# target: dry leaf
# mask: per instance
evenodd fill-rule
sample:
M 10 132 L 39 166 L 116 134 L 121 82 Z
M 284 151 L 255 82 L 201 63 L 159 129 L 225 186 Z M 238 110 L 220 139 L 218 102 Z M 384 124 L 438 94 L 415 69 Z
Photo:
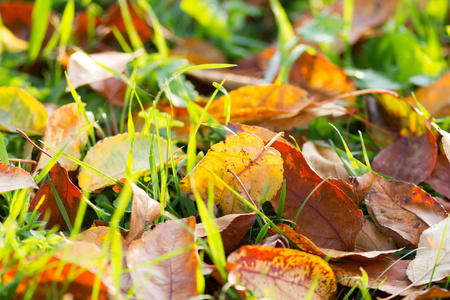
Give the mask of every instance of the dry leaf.
M 434 168 L 430 175 L 424 182 L 428 184 L 439 193 L 450 199 L 450 162 L 445 154 L 440 154 L 437 158 L 435 163 Z
M 446 289 L 442 288 L 438 286 L 432 286 L 432 287 L 426 290 L 413 292 L 406 296 L 403 300 L 432 300 L 441 298 L 442 299 L 450 298 L 450 291 Z
M 226 63 L 227 61 L 225 55 L 217 48 L 206 40 L 202 40 L 194 38 L 186 38 L 181 41 L 180 45 L 177 46 L 171 51 L 171 55 L 185 55 L 187 60 L 193 64 L 197 64 L 198 65 L 203 64 Z
M 32 188 L 37 189 L 39 188 L 29 173 L 26 171 L 13 165 L 8 166 L 8 163 L 4 162 L 0 162 L 0 193 L 21 189 L 28 188 Z
M 420 236 L 424 230 L 439 223 L 447 217 L 447 214 L 442 206 L 436 200 L 423 190 L 411 183 L 400 181 L 390 181 L 378 176 L 373 183 L 372 189 L 369 195 L 365 200 L 369 213 L 372 219 L 379 228 L 386 234 L 392 237 L 398 246 L 418 245 Z
M 61 148 L 70 142 L 70 143 L 63 152 L 77 159 L 81 159 L 81 151 L 86 144 L 89 136 L 89 131 L 85 131 L 78 136 L 76 135 L 87 125 L 76 103 L 71 103 L 66 105 L 62 106 L 51 114 L 47 121 L 43 142 L 48 144 L 58 149 Z M 57 160 L 67 171 L 73 171 L 78 168 L 78 164 L 63 156 Z M 45 155 L 41 155 L 38 164 L 37 169 L 43 169 L 50 159 Z M 89 110 L 86 114 L 90 123 L 94 123 L 94 115 Z M 51 154 L 56 152 L 49 147 L 44 145 L 44 151 Z
M 159 224 L 152 230 L 145 233 L 141 239 L 133 241 L 130 246 L 127 256 L 127 262 L 134 285 L 135 289 L 135 295 L 140 299 L 186 299 L 198 295 L 197 286 L 197 269 L 199 265 L 199 258 L 194 244 L 196 240 L 193 232 L 195 228 L 195 217 L 174 221 L 169 221 Z M 162 255 L 166 255 L 188 246 L 192 246 L 192 248 L 188 249 L 182 253 L 158 262 L 154 260 L 160 259 Z M 192 229 L 190 233 L 186 228 Z
M 312 295 L 311 299 L 334 299 L 337 287 L 335 277 L 329 265 L 322 258 L 298 250 L 279 248 L 270 248 L 258 246 L 243 246 L 238 250 L 229 255 L 227 261 L 237 265 L 228 273 L 228 279 L 231 284 L 239 284 L 243 285 L 259 297 L 266 297 L 272 299 L 304 299 L 312 287 L 313 282 L 317 279 L 317 284 Z
M 448 252 L 450 248 L 450 233 L 449 218 L 447 218 L 423 231 L 418 245 L 417 254 L 408 267 L 407 272 L 408 277 L 412 282 L 416 286 L 430 283 L 431 278 L 433 282 L 435 282 L 450 276 L 450 256 Z
M 392 238 L 387 235 L 383 233 L 377 228 L 375 224 L 366 219 L 365 218 L 363 227 L 356 239 L 356 247 L 365 251 L 379 251 L 396 249 L 395 244 Z
M 252 210 L 243 202 L 225 187 L 222 182 L 211 174 L 211 171 L 218 175 L 221 179 L 239 193 L 243 198 L 247 199 L 246 195 L 239 183 L 231 173 L 226 170 L 230 169 L 237 175 L 259 209 L 264 202 L 269 200 L 276 194 L 282 183 L 283 177 L 283 162 L 278 151 L 270 147 L 265 149 L 263 141 L 255 135 L 244 134 L 228 139 L 211 147 L 211 148 L 202 160 L 191 173 L 186 176 L 180 183 L 181 190 L 185 194 L 192 193 L 193 181 L 202 199 L 208 199 L 208 191 L 210 182 L 214 182 L 214 196 L 215 202 L 222 210 L 224 214 L 248 212 Z
M 442 75 L 437 81 L 431 84 L 426 87 L 422 87 L 414 92 L 415 97 L 424 107 L 432 116 L 441 117 L 450 115 L 450 71 Z M 410 101 L 414 101 L 413 100 L 412 96 Z

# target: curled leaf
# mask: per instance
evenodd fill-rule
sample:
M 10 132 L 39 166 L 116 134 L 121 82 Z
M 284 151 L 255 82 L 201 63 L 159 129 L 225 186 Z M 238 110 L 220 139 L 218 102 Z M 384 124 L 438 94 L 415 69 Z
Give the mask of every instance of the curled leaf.
M 12 165 L 10 166 L 5 162 L 0 162 L 0 193 L 26 188 L 35 188 L 35 189 L 39 188 L 34 181 L 30 174 L 26 171 L 20 168 L 16 167 Z

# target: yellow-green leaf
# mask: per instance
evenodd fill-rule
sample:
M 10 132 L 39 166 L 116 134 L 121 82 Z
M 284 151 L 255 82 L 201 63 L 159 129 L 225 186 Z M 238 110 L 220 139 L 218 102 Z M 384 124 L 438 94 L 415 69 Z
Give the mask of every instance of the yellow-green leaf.
M 208 187 L 211 180 L 214 184 L 214 192 L 215 202 L 222 210 L 224 214 L 248 212 L 250 208 L 235 195 L 227 189 L 223 182 L 230 186 L 241 195 L 244 199 L 248 199 L 244 191 L 236 178 L 228 170 L 232 170 L 239 178 L 250 195 L 258 208 L 260 208 L 261 204 L 273 197 L 281 186 L 283 178 L 283 161 L 279 152 L 271 147 L 265 149 L 263 141 L 255 135 L 245 134 L 228 139 L 213 146 L 202 160 L 191 173 L 182 180 L 180 184 L 183 193 L 188 194 L 192 192 L 192 187 L 193 181 L 203 200 L 208 198 Z M 221 180 L 214 176 L 211 172 L 217 174 Z
M 42 135 L 44 132 L 48 115 L 43 105 L 35 98 L 22 89 L 14 87 L 0 87 L 0 130 L 15 132 L 17 127 L 27 133 Z

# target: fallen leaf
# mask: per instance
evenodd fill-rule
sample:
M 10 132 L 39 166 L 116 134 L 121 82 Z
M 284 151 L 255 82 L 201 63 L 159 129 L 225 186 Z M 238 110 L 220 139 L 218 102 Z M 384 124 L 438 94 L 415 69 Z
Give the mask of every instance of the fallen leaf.
M 218 230 L 221 235 L 224 247 L 225 253 L 227 254 L 231 252 L 234 248 L 244 237 L 247 232 L 253 225 L 256 219 L 256 212 L 245 214 L 231 214 L 223 216 L 214 220 L 217 224 Z M 203 223 L 196 224 L 195 232 L 198 237 L 204 238 L 208 237 Z
M 304 236 L 296 232 L 289 226 L 285 224 L 281 224 L 277 226 L 300 250 L 306 251 L 312 254 L 324 257 L 328 257 L 334 260 L 339 259 L 345 259 L 353 261 L 363 261 L 376 260 L 384 258 L 398 251 L 400 251 L 394 247 L 394 249 L 381 251 L 353 252 L 345 252 L 332 249 L 322 248 L 317 247 L 313 242 Z M 277 232 L 275 229 L 269 229 L 272 234 Z
M 0 130 L 4 130 L 15 133 L 17 128 L 22 130 L 27 133 L 42 135 L 44 132 L 48 115 L 43 105 L 35 98 L 22 89 L 14 87 L 4 87 L 0 87 L 0 97 L 3 101 L 0 101 Z
M 450 291 L 446 289 L 442 288 L 438 286 L 433 286 L 430 288 L 422 291 L 418 291 L 411 293 L 404 298 L 402 299 L 405 300 L 432 300 L 442 298 L 442 299 L 449 298 L 450 298 Z
M 268 119 L 272 119 L 289 117 L 295 115 L 313 101 L 309 94 L 305 90 L 289 85 L 284 85 L 278 86 L 270 83 L 270 85 L 254 86 L 246 86 L 230 92 L 229 96 L 231 100 L 230 117 L 232 122 L 246 123 L 262 121 Z M 225 119 L 224 107 L 227 100 L 227 95 L 225 95 L 212 102 L 208 110 L 209 114 L 218 121 L 223 123 Z
M 278 134 L 274 132 L 263 127 L 242 124 L 229 122 L 227 126 L 230 129 L 237 135 L 245 133 L 257 135 L 261 140 L 265 141 L 269 141 L 273 139 L 273 138 Z M 287 140 L 280 136 L 277 140 L 282 141 L 286 143 L 290 143 Z M 234 136 L 233 134 L 228 131 L 226 132 L 227 138 L 230 138 Z
M 133 193 L 131 213 L 131 217 L 129 230 L 126 241 L 129 243 L 132 241 L 140 238 L 144 232 L 146 226 L 150 224 L 156 220 L 161 217 L 161 204 L 155 200 L 149 197 L 149 195 L 142 189 L 132 182 L 131 182 L 125 178 L 118 180 L 123 184 L 128 184 L 131 186 Z
M 437 129 L 439 133 L 440 133 L 442 137 L 441 138 L 442 146 L 444 150 L 444 152 L 448 160 L 450 161 L 450 133 L 441 129 L 438 126 Z
M 286 181 L 286 194 L 283 215 L 287 220 L 293 220 L 303 203 L 316 186 L 322 183 L 310 197 L 304 206 L 300 214 L 295 227 L 295 231 L 305 236 L 312 241 L 319 247 L 327 248 L 345 251 L 354 251 L 356 238 L 363 225 L 363 218 L 362 213 L 354 203 L 337 187 L 327 181 L 322 184 L 323 179 L 313 171 L 300 152 L 296 148 L 284 143 L 277 141 L 272 146 L 280 152 L 284 162 L 283 166 L 284 170 L 283 176 Z M 280 192 L 270 201 L 275 211 L 278 211 L 279 200 Z M 345 218 L 341 217 L 345 214 Z
M 334 299 L 337 288 L 335 277 L 329 265 L 320 257 L 296 250 L 279 248 L 270 248 L 258 246 L 244 246 L 239 249 L 228 256 L 227 262 L 236 264 L 236 267 L 231 270 L 228 275 L 229 283 L 243 285 L 258 297 L 266 297 L 272 299 L 301 299 L 306 296 L 312 287 L 314 281 L 318 281 L 313 291 L 311 299 Z
M 141 239 L 133 241 L 129 248 L 127 256 L 127 262 L 130 269 L 130 274 L 134 284 L 136 296 L 140 299 L 186 299 L 198 295 L 197 284 L 197 277 L 196 273 L 199 265 L 199 258 L 195 246 L 196 240 L 193 232 L 195 228 L 195 217 L 189 217 L 189 218 L 176 221 L 169 221 L 159 224 L 152 230 L 145 233 Z M 162 255 L 166 255 L 189 246 L 193 246 L 182 253 L 160 261 Z M 188 227 L 192 232 L 187 231 Z
M 59 149 L 69 143 L 64 152 L 65 153 L 77 159 L 81 159 L 81 151 L 86 144 L 90 133 L 87 130 L 76 137 L 79 132 L 87 125 L 76 103 L 71 103 L 66 105 L 62 106 L 51 114 L 47 121 L 43 142 Z M 78 164 L 63 156 L 57 160 L 67 171 L 73 171 L 78 168 Z M 50 159 L 45 155 L 41 155 L 38 163 L 37 170 L 43 169 Z M 94 115 L 89 110 L 86 114 L 90 123 L 94 123 Z M 49 147 L 44 145 L 44 151 L 51 154 L 56 152 Z
M 414 96 L 424 107 L 432 116 L 441 117 L 450 115 L 450 97 L 448 96 L 450 93 L 450 71 L 442 75 L 437 81 L 431 84 L 426 87 L 422 87 L 414 91 Z M 409 101 L 415 101 L 411 96 Z
M 21 189 L 28 188 L 38 189 L 39 188 L 29 173 L 26 171 L 13 165 L 9 165 L 5 162 L 0 162 L 0 193 Z
M 346 180 L 348 179 L 349 175 L 342 161 L 339 157 L 336 152 L 333 148 L 324 146 L 316 145 L 312 142 L 308 141 L 302 145 L 302 152 L 303 156 L 312 168 L 320 177 L 325 178 L 329 177 Z
M 255 245 L 272 248 L 289 248 L 289 241 L 283 236 L 279 234 L 275 234 L 264 239 Z
M 90 83 L 89 86 L 94 90 L 98 92 L 107 99 L 109 103 L 117 105 L 123 107 L 124 104 L 126 91 L 127 87 L 126 83 L 125 83 L 120 80 L 116 78 L 109 78 L 98 82 Z
M 4 50 L 13 53 L 17 53 L 28 50 L 29 43 L 16 37 L 9 29 L 3 26 L 0 29 L 0 53 L 3 53 Z
M 248 212 L 251 210 L 247 205 L 225 187 L 223 183 L 209 172 L 214 172 L 226 183 L 239 193 L 243 198 L 247 199 L 246 195 L 239 183 L 231 173 L 226 170 L 230 169 L 237 175 L 259 209 L 264 202 L 269 200 L 276 194 L 282 183 L 283 169 L 283 162 L 279 152 L 271 147 L 265 149 L 263 141 L 255 135 L 245 134 L 227 139 L 223 142 L 213 145 L 206 155 L 190 174 L 187 175 L 180 183 L 181 190 L 185 194 L 192 193 L 194 183 L 202 199 L 208 199 L 208 190 L 210 182 L 214 182 L 214 196 L 215 202 L 222 210 L 224 214 Z
M 373 160 L 371 164 L 372 169 L 395 179 L 411 182 L 417 184 L 427 179 L 430 175 L 435 165 L 437 154 L 437 148 L 436 139 L 433 133 L 428 130 L 428 132 L 422 135 L 415 137 L 404 137 L 398 140 L 388 147 L 380 151 Z
M 107 138 L 99 142 L 89 149 L 83 161 L 99 171 L 104 173 L 117 180 L 124 177 L 130 145 L 128 134 L 122 134 Z M 133 155 L 133 173 L 142 176 L 148 175 L 150 171 L 149 156 L 151 144 L 149 135 L 137 133 L 134 140 Z M 82 167 L 78 178 L 80 188 L 86 191 L 95 192 L 106 187 L 115 184 L 108 180 Z M 160 166 L 168 159 L 167 154 L 169 145 L 167 141 L 161 138 L 158 142 L 157 137 L 153 137 L 153 150 L 156 166 Z M 172 146 L 173 152 L 177 150 L 176 146 Z M 163 161 L 159 161 L 161 155 Z M 161 148 L 161 153 L 158 152 Z
M 356 248 L 361 249 L 365 251 L 378 251 L 391 250 L 396 249 L 395 244 L 392 238 L 385 234 L 380 231 L 375 224 L 374 224 L 367 219 L 364 219 L 364 224 L 362 229 L 358 235 L 356 239 Z
M 186 38 L 181 41 L 182 42 L 171 51 L 171 55 L 185 55 L 187 60 L 193 64 L 198 64 L 196 65 L 204 64 L 223 63 L 227 63 L 225 55 L 218 49 L 213 45 L 207 41 L 194 38 Z
M 448 251 L 450 248 L 450 237 L 449 239 L 450 226 L 448 226 L 449 218 L 447 218 L 423 231 L 419 242 L 416 256 L 409 265 L 406 273 L 415 286 L 427 284 L 431 281 L 435 282 L 450 276 L 450 257 Z
M 434 168 L 430 175 L 424 182 L 428 184 L 439 193 L 450 199 L 450 164 L 448 159 L 445 154 L 440 154 L 437 158 L 435 163 Z
M 411 183 L 400 181 L 391 181 L 378 176 L 374 181 L 371 191 L 365 201 L 369 213 L 372 219 L 379 228 L 386 234 L 392 237 L 398 246 L 403 246 L 418 245 L 420 236 L 424 230 L 439 223 L 447 217 L 447 214 L 442 206 L 430 195 L 418 187 Z
M 352 287 L 357 284 L 362 274 L 360 268 L 364 269 L 368 275 L 368 284 L 373 289 L 377 288 L 382 291 L 392 294 L 400 293 L 400 295 L 408 295 L 409 293 L 422 289 L 419 287 L 412 287 L 406 290 L 404 289 L 412 284 L 406 275 L 406 270 L 410 261 L 408 260 L 391 261 L 387 260 L 379 260 L 375 261 L 355 262 L 329 262 L 334 272 L 339 283 L 345 286 Z
M 366 120 L 375 125 L 392 132 L 390 134 L 374 128 L 373 126 L 367 126 L 367 131 L 372 139 L 378 147 L 382 149 L 394 143 L 398 138 L 407 136 L 411 137 L 415 136 L 419 136 L 427 133 L 426 119 L 423 114 L 419 114 L 411 104 L 405 100 L 393 96 L 388 94 L 372 94 L 372 95 L 364 97 L 364 103 L 366 115 Z
M 127 64 L 137 57 L 141 55 L 144 51 L 139 51 L 131 53 L 109 52 L 90 54 L 89 55 L 83 52 L 79 51 L 74 53 L 70 56 L 67 68 L 67 76 L 73 88 L 76 88 L 83 85 L 94 83 L 105 80 L 114 76 L 115 75 L 99 65 L 101 65 L 113 70 L 121 74 L 125 69 Z M 71 90 L 67 86 L 66 91 Z
M 50 217 L 46 225 L 46 229 L 50 229 L 57 225 L 61 231 L 68 231 L 68 227 L 64 219 L 52 189 L 51 185 L 52 183 L 60 199 L 69 218 L 70 223 L 73 225 L 78 211 L 78 207 L 83 196 L 80 190 L 69 179 L 67 170 L 57 164 L 56 163 L 48 173 L 48 178 L 35 195 L 30 203 L 29 212 L 32 212 L 40 202 L 42 197 L 45 197 L 41 204 L 37 210 L 41 214 L 38 220 L 43 220 L 45 214 L 47 210 L 50 211 Z
M 349 79 L 342 68 L 334 65 L 327 57 L 319 54 L 312 55 L 305 51 L 294 63 L 290 69 L 289 78 L 289 82 L 292 84 L 297 85 L 306 90 L 319 101 L 325 100 L 336 96 L 356 90 L 353 80 Z M 356 103 L 356 97 L 350 97 L 345 99 L 347 101 L 351 103 Z
M 110 230 L 112 230 L 108 227 L 102 226 L 98 226 L 96 227 L 92 227 L 78 234 L 76 238 L 77 241 L 85 242 L 94 244 L 100 248 L 102 248 L 105 241 L 109 234 L 110 235 L 111 235 Z M 118 232 L 113 233 L 118 235 L 121 242 L 122 248 L 123 249 L 127 249 L 127 244 L 124 239 L 121 235 L 119 231 L 116 231 Z

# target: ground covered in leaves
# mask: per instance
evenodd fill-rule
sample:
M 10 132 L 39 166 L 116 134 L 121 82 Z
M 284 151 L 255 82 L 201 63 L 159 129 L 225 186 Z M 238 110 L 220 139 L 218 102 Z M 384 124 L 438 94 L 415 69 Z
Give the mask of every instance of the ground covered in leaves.
M 447 1 L 388 1 L 368 0 L 354 1 L 202 0 L 160 1 L 55 1 L 37 0 L 33 2 L 0 2 L 0 299 L 162 299 L 348 299 L 433 299 L 450 297 L 450 232 L 448 212 L 450 205 L 450 74 L 448 70 L 450 45 L 449 5 Z

